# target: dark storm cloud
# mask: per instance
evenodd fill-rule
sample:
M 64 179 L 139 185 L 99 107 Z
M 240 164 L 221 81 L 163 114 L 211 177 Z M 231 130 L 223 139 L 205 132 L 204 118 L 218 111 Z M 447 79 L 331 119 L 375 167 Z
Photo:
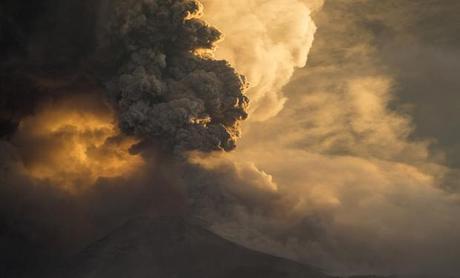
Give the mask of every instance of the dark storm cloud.
M 98 15 L 101 11 L 103 1 L 80 1 L 72 0 L 64 1 L 48 0 L 31 3 L 27 1 L 8 1 L 2 1 L 0 8 L 2 14 L 1 21 L 0 38 L 2 42 L 1 47 L 2 67 L 12 66 L 16 68 L 20 65 L 30 71 L 31 69 L 53 71 L 56 75 L 59 71 L 68 70 L 75 71 L 83 60 L 87 56 L 97 47 L 97 39 L 99 19 Z
M 81 67 L 96 46 L 97 22 L 95 14 L 98 10 L 96 2 L 88 1 L 59 1 L 49 0 L 30 3 L 26 1 L 3 1 L 0 5 L 0 55 L 1 59 L 0 68 L 0 87 L 2 96 L 0 108 L 0 119 L 2 127 L 2 135 L 7 135 L 13 133 L 20 120 L 25 116 L 32 114 L 37 106 L 42 102 L 58 96 L 52 92 L 58 87 L 95 85 L 94 78 L 85 78 Z M 64 90 L 60 91 L 59 95 L 63 94 Z
M 0 90 L 2 93 L 0 103 L 0 136 L 2 137 L 14 133 L 21 118 L 33 112 L 38 97 L 41 93 L 39 88 L 29 79 L 21 75 L 3 74 L 0 77 Z

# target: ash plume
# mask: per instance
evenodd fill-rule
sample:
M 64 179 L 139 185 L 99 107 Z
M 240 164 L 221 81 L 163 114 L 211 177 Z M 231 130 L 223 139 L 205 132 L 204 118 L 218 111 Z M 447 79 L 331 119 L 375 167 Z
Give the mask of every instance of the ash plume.
M 279 256 L 317 265 L 339 274 L 416 272 L 458 273 L 459 239 L 460 230 L 454 219 L 460 212 L 458 192 L 448 193 L 439 186 L 447 170 L 430 156 L 429 143 L 411 138 L 413 127 L 410 117 L 392 110 L 393 79 L 375 58 L 377 36 L 355 29 L 348 20 L 350 14 L 363 15 L 358 6 L 367 1 L 328 1 L 325 6 L 336 12 L 316 21 L 321 28 L 312 51 L 313 65 L 295 75 L 294 83 L 284 88 L 296 69 L 305 66 L 316 28 L 310 13 L 321 6 L 321 0 L 203 0 L 209 12 L 206 18 L 228 36 L 215 55 L 227 59 L 252 81 L 252 86 L 225 61 L 214 59 L 214 49 L 223 34 L 200 19 L 203 7 L 196 1 L 176 0 L 65 0 L 46 0 L 31 4 L 24 0 L 5 0 L 0 3 L 0 89 L 2 93 L 0 116 L 0 241 L 3 253 L 0 259 L 0 277 L 17 277 L 64 257 L 103 236 L 128 219 L 141 215 L 189 215 L 201 217 L 213 231 L 243 245 Z M 240 124 L 249 114 L 252 120 L 237 152 L 225 153 L 235 148 Z M 133 165 L 134 171 L 121 176 L 120 166 Z M 136 159 L 129 164 L 129 157 L 135 153 L 143 159 L 139 166 Z M 340 10 L 340 3 L 350 5 L 350 10 Z M 458 176 L 453 175 L 451 187 L 456 187 Z M 136 146 L 126 138 L 140 140 Z M 249 109 L 246 90 L 252 101 Z M 62 178 L 73 191 L 68 192 Z M 56 128 L 55 123 L 66 120 Z
M 34 11 L 26 9 L 20 4 L 8 0 L 1 9 L 7 14 L 2 21 L 2 58 L 2 78 L 10 82 L 13 78 L 20 81 L 6 85 L 14 89 L 26 79 L 27 83 L 36 83 L 37 74 L 51 76 L 54 82 L 68 79 L 72 74 L 74 79 L 86 79 L 105 87 L 116 111 L 120 128 L 124 133 L 148 140 L 152 139 L 177 152 L 192 150 L 210 151 L 217 150 L 231 151 L 240 135 L 239 122 L 247 118 L 248 98 L 244 95 L 248 82 L 225 61 L 213 59 L 212 52 L 221 37 L 221 32 L 199 19 L 203 12 L 203 6 L 197 1 L 184 0 L 166 1 L 135 1 L 131 0 L 105 1 L 78 1 L 70 0 L 62 2 L 50 0 L 34 6 Z M 47 90 L 33 95 L 34 101 L 29 109 L 18 117 L 5 109 L 7 116 L 2 117 L 2 125 L 14 130 L 21 117 L 33 112 L 33 108 L 46 94 Z M 207 55 L 197 54 L 206 49 Z M 84 23 L 80 18 L 86 18 Z
M 212 53 L 221 36 L 220 32 L 199 19 L 204 7 L 197 1 L 175 0 L 137 1 L 131 0 L 108 1 L 47 0 L 29 7 L 27 1 L 7 1 L 0 3 L 0 86 L 2 97 L 0 104 L 0 124 L 2 128 L 0 144 L 0 244 L 6 246 L 0 261 L 0 276 L 21 277 L 84 246 L 102 236 L 131 217 L 141 214 L 155 215 L 184 214 L 186 198 L 179 187 L 181 181 L 170 176 L 183 168 L 176 156 L 192 150 L 205 152 L 233 150 L 240 134 L 239 123 L 247 118 L 248 98 L 244 95 L 248 82 L 225 61 L 213 59 Z M 141 154 L 133 153 L 146 144 L 150 147 L 141 150 Z M 125 164 L 134 169 L 124 174 Z M 132 140 L 140 141 L 137 146 L 131 144 Z
M 129 135 L 133 135 L 145 139 L 154 139 L 161 142 L 176 152 L 195 150 L 206 152 L 220 150 L 230 151 L 235 148 L 236 139 L 240 136 L 239 122 L 247 118 L 248 99 L 244 94 L 247 84 L 245 78 L 239 74 L 225 61 L 218 61 L 209 56 L 201 56 L 195 53 L 203 49 L 212 50 L 222 34 L 198 18 L 202 13 L 203 7 L 198 1 L 123 1 L 116 6 L 108 31 L 111 44 L 119 46 L 120 53 L 117 62 L 120 66 L 115 75 L 110 77 L 106 83 L 108 91 L 118 113 L 117 117 L 122 131 Z

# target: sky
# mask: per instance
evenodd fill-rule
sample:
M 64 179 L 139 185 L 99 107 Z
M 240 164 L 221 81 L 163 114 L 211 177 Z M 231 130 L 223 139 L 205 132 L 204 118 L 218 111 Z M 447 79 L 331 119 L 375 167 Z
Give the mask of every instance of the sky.
M 2 34 L 0 90 L 4 91 L 0 105 L 1 145 L 0 227 L 13 261 L 24 252 L 51 258 L 74 252 L 135 215 L 183 215 L 201 219 L 210 230 L 244 246 L 318 267 L 332 274 L 395 274 L 440 277 L 459 273 L 460 229 L 457 218 L 460 212 L 460 97 L 455 93 L 460 87 L 459 1 L 453 0 L 220 0 L 179 1 L 177 5 L 137 0 L 59 2 L 51 0 L 31 8 L 14 0 L 5 4 Z M 36 246 L 47 246 L 46 251 L 36 251 Z

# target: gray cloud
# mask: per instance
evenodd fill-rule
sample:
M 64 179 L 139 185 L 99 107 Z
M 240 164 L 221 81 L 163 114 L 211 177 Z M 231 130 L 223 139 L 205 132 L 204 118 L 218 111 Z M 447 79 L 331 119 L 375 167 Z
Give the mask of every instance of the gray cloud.
M 247 118 L 248 98 L 243 94 L 247 86 L 244 77 L 239 74 L 225 61 L 217 61 L 208 56 L 200 56 L 192 52 L 206 49 L 211 50 L 222 33 L 197 18 L 202 12 L 202 5 L 196 1 L 151 2 L 127 1 L 116 7 L 114 16 L 109 31 L 113 44 L 121 45 L 122 53 L 118 75 L 110 80 L 107 86 L 110 94 L 116 105 L 120 127 L 126 134 L 159 140 L 176 151 L 197 150 L 205 151 L 224 150 L 228 151 L 233 149 L 240 134 L 239 122 Z

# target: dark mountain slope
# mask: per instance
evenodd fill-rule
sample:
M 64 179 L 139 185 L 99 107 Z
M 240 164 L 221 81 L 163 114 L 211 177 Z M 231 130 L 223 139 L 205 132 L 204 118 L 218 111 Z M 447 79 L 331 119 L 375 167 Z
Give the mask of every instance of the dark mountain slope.
M 168 278 L 191 278 L 195 277 L 216 278 L 236 277 L 241 278 L 254 278 L 258 277 L 271 278 L 327 278 L 328 276 L 313 268 L 284 259 L 275 257 L 241 247 L 218 236 L 199 226 L 181 218 L 164 217 L 159 219 L 141 218 L 130 221 L 104 238 L 96 242 L 74 257 L 69 265 L 63 268 L 57 276 L 61 277 L 84 278 L 119 278 L 126 277 L 145 278 L 149 277 Z

